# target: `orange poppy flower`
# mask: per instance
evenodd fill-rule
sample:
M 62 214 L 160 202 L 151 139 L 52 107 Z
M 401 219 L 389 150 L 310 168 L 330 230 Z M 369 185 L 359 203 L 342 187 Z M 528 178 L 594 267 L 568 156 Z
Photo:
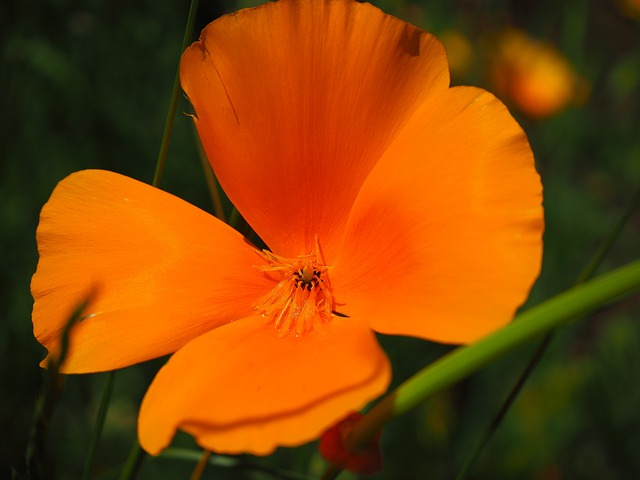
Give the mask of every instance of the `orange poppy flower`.
M 506 324 L 526 297 L 540 266 L 542 221 L 541 187 L 527 138 L 499 100 L 475 87 L 450 88 L 445 53 L 438 39 L 371 6 L 348 0 L 308 1 L 281 0 L 214 20 L 181 58 L 181 83 L 195 110 L 195 123 L 213 168 L 226 193 L 270 250 L 261 253 L 228 225 L 169 194 L 129 178 L 105 171 L 81 171 L 62 180 L 43 209 L 37 233 L 40 261 L 32 282 L 35 337 L 55 356 L 67 312 L 97 283 L 100 292 L 72 333 L 63 372 L 104 372 L 175 352 L 154 379 L 141 405 L 138 434 L 143 448 L 154 455 L 167 446 L 178 429 L 191 433 L 202 447 L 219 452 L 267 454 L 277 446 L 303 444 L 386 390 L 391 367 L 373 332 L 409 335 L 442 342 L 470 342 Z

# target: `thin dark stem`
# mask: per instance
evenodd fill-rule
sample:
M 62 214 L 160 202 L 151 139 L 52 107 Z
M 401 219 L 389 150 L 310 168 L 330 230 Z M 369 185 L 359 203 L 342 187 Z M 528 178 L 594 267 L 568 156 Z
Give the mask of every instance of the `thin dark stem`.
M 164 130 L 152 185 L 156 187 L 159 187 L 169 146 L 177 105 L 180 88 L 179 67 L 178 63 L 173 85 L 172 92 L 167 115 L 165 122 Z M 189 12 L 181 49 L 181 53 L 185 50 L 191 41 L 196 14 L 198 6 L 198 0 L 191 0 Z
M 89 452 L 85 462 L 82 476 L 82 480 L 89 480 L 91 469 L 105 422 L 112 394 L 115 375 L 115 371 L 109 371 L 107 375 L 99 408 L 89 449 Z
M 238 210 L 234 207 L 231 212 L 228 223 L 231 227 L 237 230 L 238 230 L 239 223 L 242 217 L 240 215 Z
M 126 462 L 117 480 L 131 480 L 135 478 L 143 462 L 146 457 L 145 453 L 140 446 L 139 442 L 136 440 L 130 452 Z
M 321 480 L 335 480 L 342 471 L 342 469 L 334 465 L 330 465 L 328 469 L 326 470 L 321 478 Z
M 456 477 L 456 480 L 460 480 L 464 479 L 470 470 L 473 464 L 484 447 L 498 428 L 522 389 L 531 374 L 545 353 L 553 337 L 553 332 L 544 337 L 543 341 L 541 342 L 527 365 L 512 388 L 508 396 L 480 439 L 475 445 L 473 449 L 467 457 L 460 471 Z
M 614 243 L 635 211 L 640 208 L 640 188 L 638 188 L 633 196 L 619 221 L 600 246 L 598 250 L 589 263 L 580 274 L 576 283 L 579 284 L 584 282 L 592 277 L 599 266 L 612 247 Z
M 542 358 L 553 338 L 553 331 L 546 336 L 536 350 L 493 419 L 466 459 L 455 480 L 464 480 L 468 474 L 478 456 L 487 444 L 506 416 L 509 410 L 528 379 Z M 583 283 L 591 278 L 610 250 L 626 224 L 635 211 L 640 207 L 640 188 L 638 188 L 620 219 L 602 243 L 597 251 L 583 270 L 576 281 L 576 285 Z
M 174 122 L 180 88 L 180 63 L 178 60 L 167 116 L 165 122 L 164 130 L 152 184 L 154 187 L 159 187 L 164 168 L 166 158 Z M 131 480 L 135 477 L 146 455 L 136 440 L 125 465 L 120 475 L 119 480 Z M 199 0 L 191 0 L 189 11 L 180 52 L 182 54 L 191 42 Z
M 53 412 L 63 390 L 64 378 L 59 372 L 65 360 L 68 350 L 70 332 L 77 322 L 81 320 L 83 312 L 95 293 L 90 292 L 85 300 L 78 305 L 67 321 L 61 333 L 60 353 L 51 355 L 47 365 L 47 370 L 40 395 L 36 403 L 29 439 L 25 453 L 25 465 L 27 478 L 35 480 L 45 477 L 44 454 L 46 438 Z
M 226 223 L 226 218 L 220 193 L 220 186 L 217 180 L 210 164 L 208 160 L 200 139 L 194 127 L 194 130 L 198 152 L 208 188 L 214 209 L 214 213 L 217 218 Z

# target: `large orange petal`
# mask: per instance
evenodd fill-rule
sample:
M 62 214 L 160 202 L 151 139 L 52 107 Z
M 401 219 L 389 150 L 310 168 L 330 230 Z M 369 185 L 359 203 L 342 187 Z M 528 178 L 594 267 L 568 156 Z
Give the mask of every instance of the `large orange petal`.
M 543 217 L 540 182 L 526 137 L 501 103 L 488 93 L 475 88 L 457 87 L 430 99 L 413 117 L 368 178 L 355 204 L 348 223 L 342 255 L 330 272 L 336 300 L 344 304 L 338 310 L 354 317 L 366 319 L 375 330 L 386 333 L 411 335 L 452 343 L 472 341 L 507 323 L 527 295 L 541 264 Z
M 295 256 L 312 252 L 316 233 L 329 258 L 335 236 L 341 229 L 361 184 L 396 132 L 426 96 L 448 87 L 449 79 L 444 49 L 436 38 L 367 4 L 344 0 L 314 1 L 281 0 L 222 17 L 205 28 L 200 39 L 184 53 L 181 65 L 181 83 L 196 111 L 196 125 L 210 161 L 224 189 L 237 208 L 274 252 L 286 256 Z
M 142 403 L 139 418 L 139 436 L 142 447 L 151 454 L 156 454 L 169 445 L 177 429 L 191 433 L 203 448 L 221 453 L 247 452 L 262 455 L 270 453 L 278 446 L 294 446 L 315 439 L 328 427 L 351 411 L 359 409 L 386 390 L 390 379 L 390 367 L 372 332 L 364 323 L 335 317 L 324 334 L 309 332 L 300 337 L 290 334 L 281 338 L 273 324 L 258 315 L 237 321 L 214 330 L 191 342 L 172 356 L 153 381 Z
M 37 236 L 40 258 L 31 286 L 35 302 L 33 312 L 34 333 L 39 341 L 52 352 L 58 348 L 61 331 L 71 312 L 93 287 L 97 287 L 98 296 L 86 310 L 84 319 L 74 327 L 64 371 L 78 373 L 114 369 L 173 352 L 190 340 L 207 330 L 252 313 L 252 302 L 271 287 L 251 265 L 262 262 L 240 234 L 215 218 L 172 195 L 127 177 L 106 171 L 83 171 L 71 175 L 59 183 L 42 211 Z

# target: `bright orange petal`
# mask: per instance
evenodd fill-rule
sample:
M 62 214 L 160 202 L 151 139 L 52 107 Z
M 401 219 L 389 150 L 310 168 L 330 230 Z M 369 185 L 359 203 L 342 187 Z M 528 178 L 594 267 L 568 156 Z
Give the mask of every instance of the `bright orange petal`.
M 366 319 L 375 330 L 386 333 L 412 335 L 444 342 L 470 342 L 507 323 L 527 296 L 541 264 L 543 218 L 540 181 L 526 136 L 501 103 L 488 93 L 475 88 L 457 87 L 430 99 L 406 126 L 367 180 L 355 204 L 348 223 L 342 255 L 330 272 L 335 300 L 345 304 L 337 309 L 350 316 Z
M 369 4 L 343 0 L 321 1 L 280 0 L 225 16 L 209 25 L 202 33 L 201 39 L 185 52 L 181 66 L 181 83 L 196 111 L 196 125 L 210 161 L 225 191 L 242 214 L 274 252 L 286 256 L 295 256 L 312 252 L 316 233 L 324 250 L 330 254 L 335 237 L 341 230 L 359 188 L 397 131 L 426 96 L 448 87 L 449 80 L 444 48 L 434 37 L 382 12 Z
M 86 309 L 85 318 L 74 327 L 64 371 L 76 373 L 114 369 L 173 352 L 195 337 L 212 328 L 252 313 L 252 302 L 271 287 L 252 266 L 262 261 L 238 233 L 208 214 L 167 193 L 127 177 L 110 172 L 93 170 L 75 173 L 60 182 L 42 211 L 37 236 L 40 258 L 31 286 L 35 302 L 33 312 L 34 333 L 39 341 L 51 351 L 58 348 L 60 333 L 72 310 L 94 286 L 98 287 L 98 298 Z
M 369 328 L 361 322 L 335 317 L 324 334 L 310 332 L 298 337 L 292 334 L 280 338 L 272 323 L 257 315 L 240 320 L 214 330 L 191 342 L 172 356 L 153 381 L 142 403 L 139 419 L 139 436 L 142 447 L 151 454 L 156 454 L 169 445 L 177 429 L 191 433 L 203 448 L 222 453 L 247 452 L 262 455 L 270 453 L 278 446 L 298 445 L 315 439 L 327 428 L 351 411 L 361 408 L 370 400 L 382 394 L 389 383 L 390 371 L 388 361 Z

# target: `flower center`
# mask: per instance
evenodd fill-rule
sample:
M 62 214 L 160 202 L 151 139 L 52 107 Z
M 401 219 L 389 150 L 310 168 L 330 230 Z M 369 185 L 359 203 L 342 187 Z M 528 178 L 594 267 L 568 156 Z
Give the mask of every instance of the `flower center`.
M 324 265 L 317 246 L 316 252 L 294 258 L 285 258 L 265 250 L 260 254 L 269 264 L 255 267 L 271 277 L 278 282 L 272 290 L 258 301 L 254 308 L 260 313 L 274 323 L 279 332 L 279 336 L 284 336 L 290 332 L 295 332 L 297 337 L 311 330 L 322 331 L 324 326 L 330 321 L 334 302 L 328 277 L 328 266 Z

